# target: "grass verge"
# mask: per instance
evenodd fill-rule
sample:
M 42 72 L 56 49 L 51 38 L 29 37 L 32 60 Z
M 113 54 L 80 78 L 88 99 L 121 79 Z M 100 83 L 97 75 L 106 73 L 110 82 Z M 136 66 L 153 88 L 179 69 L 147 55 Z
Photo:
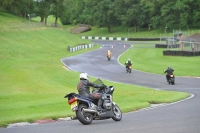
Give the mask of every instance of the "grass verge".
M 187 76 L 200 77 L 200 73 L 199 69 L 200 63 L 200 57 L 187 57 L 179 56 L 181 57 L 171 56 L 163 56 L 163 50 L 167 50 L 166 49 L 160 48 L 149 48 L 145 46 L 151 46 L 151 44 L 137 44 L 139 45 L 134 44 L 132 48 L 130 49 L 119 58 L 120 63 L 124 64 L 129 57 L 133 62 L 133 69 L 139 70 L 152 73 L 163 74 L 163 70 L 167 69 L 168 66 L 170 66 L 175 69 L 174 73 L 175 75 L 180 76 Z

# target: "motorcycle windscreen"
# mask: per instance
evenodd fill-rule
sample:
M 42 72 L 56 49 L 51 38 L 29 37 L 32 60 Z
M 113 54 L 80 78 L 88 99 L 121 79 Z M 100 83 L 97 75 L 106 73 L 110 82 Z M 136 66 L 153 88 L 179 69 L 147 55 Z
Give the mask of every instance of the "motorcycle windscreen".
M 101 79 L 98 79 L 93 82 L 95 84 L 101 85 L 102 87 L 103 83 Z M 93 87 L 92 90 L 94 91 L 98 89 Z
M 103 85 L 103 83 L 101 79 L 98 79 L 93 82 L 94 84 Z

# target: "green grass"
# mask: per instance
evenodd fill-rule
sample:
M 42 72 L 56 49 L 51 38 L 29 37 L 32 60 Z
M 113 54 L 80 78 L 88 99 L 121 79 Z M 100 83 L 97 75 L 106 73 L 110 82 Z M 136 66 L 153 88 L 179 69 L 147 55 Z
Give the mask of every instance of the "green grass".
M 146 48 L 142 46 L 152 45 L 150 44 L 143 44 L 145 45 L 140 44 L 136 45 L 134 43 L 133 47 L 120 57 L 119 60 L 122 64 L 129 58 L 133 61 L 133 69 L 139 70 L 152 73 L 163 74 L 163 70 L 167 69 L 168 66 L 170 66 L 175 69 L 174 73 L 175 75 L 180 76 L 191 76 L 200 77 L 200 73 L 199 69 L 200 63 L 200 57 L 185 57 L 179 56 L 181 57 L 167 56 L 163 56 L 163 50 L 167 50 L 166 49 L 158 48 Z
M 57 117 L 66 116 L 66 109 L 68 108 L 67 104 L 66 99 L 63 98 L 66 92 L 73 91 L 78 81 L 77 76 L 78 78 L 78 73 L 67 71 L 63 66 L 60 59 L 68 56 L 72 56 L 80 53 L 88 51 L 88 49 L 84 49 L 74 53 L 70 53 L 67 49 L 67 46 L 72 46 L 85 43 L 90 43 L 90 41 L 81 39 L 75 35 L 69 33 L 64 30 L 60 29 L 48 28 L 41 28 L 43 29 L 29 30 L 20 30 L 8 31 L 0 32 L 0 38 L 1 42 L 0 47 L 0 74 L 1 72 L 0 83 L 0 126 L 5 125 L 9 123 L 21 121 L 28 121 L 46 117 L 50 118 Z M 96 45 L 92 49 L 100 47 Z M 69 115 L 73 113 L 68 110 Z
M 29 22 L 28 19 L 18 17 L 4 12 L 0 12 L 0 30 L 10 29 L 14 29 L 20 27 L 20 28 L 23 27 L 28 27 Z
M 3 12 L 0 12 L 0 24 L 4 23 L 13 22 L 11 23 L 18 22 L 24 21 L 24 19 L 22 18 L 20 18 L 16 16 Z
M 67 70 L 60 61 L 61 58 L 72 56 L 95 49 L 100 47 L 96 44 L 94 48 L 89 49 L 85 49 L 72 53 L 67 50 L 67 46 L 73 46 L 85 43 L 90 43 L 90 40 L 83 40 L 76 35 L 71 34 L 65 30 L 56 28 L 44 28 L 21 29 L 0 31 L 0 75 L 0 126 L 5 126 L 10 123 L 20 122 L 24 121 L 33 122 L 38 119 L 56 119 L 60 117 L 64 117 L 74 115 L 69 106 L 66 99 L 63 98 L 66 93 L 77 92 L 76 87 L 79 80 L 79 73 L 77 72 Z M 184 92 L 166 91 L 162 90 L 158 91 L 156 90 L 138 86 L 116 83 L 105 81 L 105 84 L 115 86 L 116 89 L 114 93 L 114 100 L 120 107 L 123 112 L 126 112 L 139 109 L 144 107 L 148 107 L 151 103 L 167 103 L 183 99 L 189 96 L 189 94 Z M 93 81 L 94 81 L 94 78 L 89 78 Z M 3 20 L 1 15 L 0 19 Z
M 141 28 L 139 32 L 135 32 L 134 29 L 134 27 L 125 27 L 124 30 L 121 26 L 113 27 L 114 31 L 113 33 L 109 33 L 107 27 L 103 27 L 101 28 L 96 26 L 92 26 L 92 30 L 88 32 L 85 32 L 78 35 L 81 36 L 95 36 L 112 37 L 120 37 L 137 38 L 160 38 L 173 36 L 173 30 L 166 33 L 164 33 L 164 30 L 160 29 L 154 29 L 150 31 L 147 30 L 149 29 Z M 200 31 L 199 29 L 190 29 L 189 31 L 183 30 L 181 31 L 184 33 L 182 37 L 187 36 L 197 33 L 199 33 Z M 128 33 L 127 29 L 130 28 L 130 30 Z

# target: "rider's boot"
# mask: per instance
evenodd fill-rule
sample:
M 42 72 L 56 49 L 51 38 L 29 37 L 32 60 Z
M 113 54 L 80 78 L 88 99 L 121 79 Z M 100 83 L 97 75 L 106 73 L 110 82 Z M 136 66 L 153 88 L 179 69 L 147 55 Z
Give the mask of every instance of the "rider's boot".
M 98 105 L 97 110 L 99 111 L 103 111 L 103 108 L 101 107 L 103 102 L 101 98 L 98 100 L 98 104 L 97 107 Z

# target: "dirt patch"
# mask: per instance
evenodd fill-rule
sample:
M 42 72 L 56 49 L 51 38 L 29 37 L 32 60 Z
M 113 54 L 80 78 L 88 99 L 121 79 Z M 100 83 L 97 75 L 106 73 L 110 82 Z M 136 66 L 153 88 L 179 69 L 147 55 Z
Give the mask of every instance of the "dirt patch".
M 37 120 L 33 123 L 43 124 L 48 123 L 56 122 L 56 120 L 48 119 L 44 119 L 46 120 Z

